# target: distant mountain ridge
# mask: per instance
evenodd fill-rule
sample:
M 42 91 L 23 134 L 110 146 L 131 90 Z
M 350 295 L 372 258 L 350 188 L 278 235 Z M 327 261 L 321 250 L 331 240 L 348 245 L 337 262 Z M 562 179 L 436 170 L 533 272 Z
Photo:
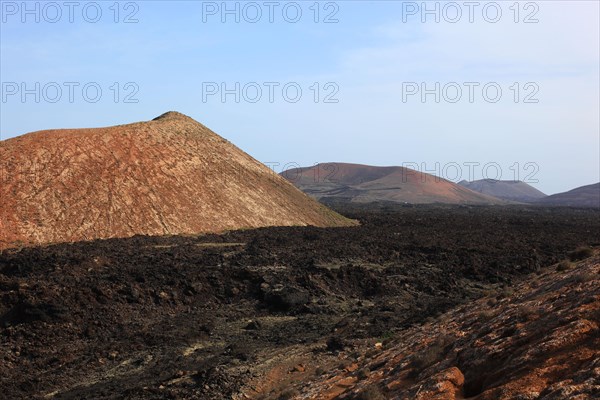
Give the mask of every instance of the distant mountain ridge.
M 596 184 L 587 185 L 576 188 L 566 192 L 555 194 L 539 200 L 536 204 L 551 206 L 585 207 L 588 208 L 600 208 L 600 183 L 594 183 Z
M 336 202 L 368 203 L 373 202 L 386 202 L 419 204 L 434 203 L 463 204 L 507 204 L 504 200 L 476 192 L 442 178 L 399 166 L 382 167 L 356 164 L 331 162 L 319 164 L 313 167 L 297 168 L 284 171 L 281 175 L 307 194 L 325 203 Z
M 498 198 L 510 201 L 523 202 L 534 202 L 547 197 L 547 195 L 535 188 L 524 182 L 520 181 L 485 179 L 480 180 L 470 181 L 464 180 L 458 183 L 458 184 L 471 190 Z

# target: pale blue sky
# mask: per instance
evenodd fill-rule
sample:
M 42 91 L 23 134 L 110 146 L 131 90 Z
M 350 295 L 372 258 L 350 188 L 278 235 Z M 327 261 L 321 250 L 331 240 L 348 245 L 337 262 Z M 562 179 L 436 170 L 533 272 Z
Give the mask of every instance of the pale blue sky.
M 513 2 L 480 2 L 471 24 L 465 2 L 427 2 L 429 8 L 440 7 L 440 22 L 412 6 L 420 7 L 423 2 L 365 1 L 318 2 L 319 22 L 315 24 L 315 1 L 274 2 L 274 22 L 270 22 L 266 2 L 239 2 L 240 23 L 231 15 L 222 23 L 222 2 L 166 1 L 119 2 L 118 24 L 115 20 L 114 0 L 97 2 L 103 15 L 94 24 L 95 4 L 79 1 L 70 23 L 68 6 L 56 1 L 63 15 L 55 22 L 57 9 L 45 2 L 27 2 L 29 9 L 39 8 L 39 24 L 35 14 L 23 14 L 22 2 L 1 1 L 0 67 L 2 86 L 0 137 L 5 139 L 41 129 L 106 126 L 151 119 L 167 110 L 177 110 L 195 118 L 263 162 L 274 163 L 278 173 L 285 164 L 310 165 L 318 162 L 341 161 L 380 165 L 401 165 L 406 162 L 456 181 L 456 163 L 462 166 L 462 179 L 469 178 L 466 163 L 479 161 L 474 178 L 481 178 L 483 166 L 489 162 L 488 177 L 495 178 L 497 165 L 502 169 L 502 179 L 513 179 L 517 164 L 521 180 L 534 171 L 535 187 L 549 194 L 600 181 L 599 74 L 599 10 L 597 1 L 553 1 L 521 2 L 516 9 Z M 233 88 L 255 82 L 264 90 L 262 99 L 252 104 L 255 94 L 252 84 L 237 104 L 232 93 L 222 103 L 220 95 L 202 94 L 210 82 Z M 440 103 L 430 93 L 423 103 L 419 93 L 407 96 L 406 91 L 423 83 L 430 89 L 440 82 Z M 82 96 L 81 87 L 93 81 L 103 90 L 98 102 L 92 103 Z M 489 82 L 501 89 L 503 93 L 495 104 L 484 99 L 481 88 Z M 300 101 L 293 103 L 283 96 L 281 88 L 291 82 L 302 89 Z M 36 104 L 34 93 L 21 98 L 21 83 L 34 90 L 36 81 L 47 88 Z M 449 101 L 456 94 L 451 83 L 456 82 L 464 95 L 456 104 Z M 65 82 L 78 82 L 71 104 Z M 269 103 L 267 82 L 276 82 L 273 101 Z M 469 102 L 467 82 L 475 82 L 473 103 Z M 294 24 L 283 17 L 293 20 L 297 3 L 303 14 Z M 62 87 L 62 95 L 54 104 L 55 89 L 53 81 Z M 134 103 L 126 103 L 124 98 L 138 87 Z M 257 23 L 247 21 L 255 17 L 256 3 L 263 14 Z M 448 22 L 456 17 L 456 3 L 463 14 L 457 23 Z M 126 16 L 134 11 L 135 23 L 123 23 Z M 494 24 L 496 7 L 498 3 L 502 14 Z M 323 23 L 331 13 L 336 23 Z M 318 101 L 314 102 L 315 88 L 319 86 Z M 336 103 L 324 102 L 328 93 Z M 527 95 L 538 103 L 524 103 Z M 120 91 L 116 103 L 114 82 Z M 233 9 L 237 2 L 228 2 L 227 7 Z M 518 102 L 513 101 L 518 86 Z M 523 23 L 528 18 L 538 23 Z

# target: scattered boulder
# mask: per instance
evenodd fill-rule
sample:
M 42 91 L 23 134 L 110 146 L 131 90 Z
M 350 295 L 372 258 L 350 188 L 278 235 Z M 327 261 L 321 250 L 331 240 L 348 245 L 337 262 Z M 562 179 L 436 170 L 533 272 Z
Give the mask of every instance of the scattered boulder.
M 259 321 L 255 320 L 252 320 L 248 322 L 244 329 L 249 330 L 257 330 L 261 329 L 262 325 Z
M 310 302 L 310 296 L 308 292 L 302 289 L 290 286 L 286 286 L 279 284 L 272 287 L 270 285 L 264 292 L 264 302 L 266 303 L 267 307 L 274 311 L 285 311 L 296 310 L 300 307 Z

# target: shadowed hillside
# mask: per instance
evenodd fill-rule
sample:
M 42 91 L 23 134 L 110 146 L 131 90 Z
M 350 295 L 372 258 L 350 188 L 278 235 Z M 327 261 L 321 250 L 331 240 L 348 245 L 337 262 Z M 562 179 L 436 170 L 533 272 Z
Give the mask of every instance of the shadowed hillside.
M 589 185 L 576 188 L 567 192 L 555 194 L 540 200 L 538 203 L 542 205 L 553 206 L 587 207 L 600 208 L 600 183 Z
M 524 182 L 520 181 L 485 179 L 481 180 L 471 181 L 462 181 L 458 184 L 474 191 L 509 201 L 522 202 L 533 202 L 545 198 L 547 195 Z

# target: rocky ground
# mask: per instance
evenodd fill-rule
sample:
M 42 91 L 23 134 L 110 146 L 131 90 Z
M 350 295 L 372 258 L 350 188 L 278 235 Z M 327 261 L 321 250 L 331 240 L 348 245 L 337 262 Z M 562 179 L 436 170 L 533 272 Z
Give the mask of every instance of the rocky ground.
M 392 399 L 441 400 L 468 399 L 486 400 L 507 399 L 600 399 L 600 256 L 595 256 L 573 264 L 562 263 L 546 269 L 514 287 L 509 294 L 494 294 L 454 309 L 429 322 L 389 336 L 381 341 L 371 340 L 349 342 L 335 353 L 336 357 L 319 357 L 309 352 L 300 353 L 273 369 L 283 373 L 286 369 L 293 375 L 283 387 L 274 380 L 267 380 L 261 391 L 274 394 L 271 398 L 287 397 L 307 399 Z M 305 365 L 319 365 L 320 369 L 305 373 Z
M 343 210 L 347 216 L 361 220 L 361 226 L 342 228 L 267 228 L 201 236 L 137 237 L 3 251 L 0 255 L 0 388 L 4 398 L 125 398 L 129 399 L 332 398 L 452 398 L 564 398 L 565 392 L 593 399 L 594 360 L 598 353 L 598 260 L 591 258 L 579 265 L 557 264 L 579 246 L 600 246 L 600 212 L 592 210 L 495 207 L 458 207 L 422 206 Z

